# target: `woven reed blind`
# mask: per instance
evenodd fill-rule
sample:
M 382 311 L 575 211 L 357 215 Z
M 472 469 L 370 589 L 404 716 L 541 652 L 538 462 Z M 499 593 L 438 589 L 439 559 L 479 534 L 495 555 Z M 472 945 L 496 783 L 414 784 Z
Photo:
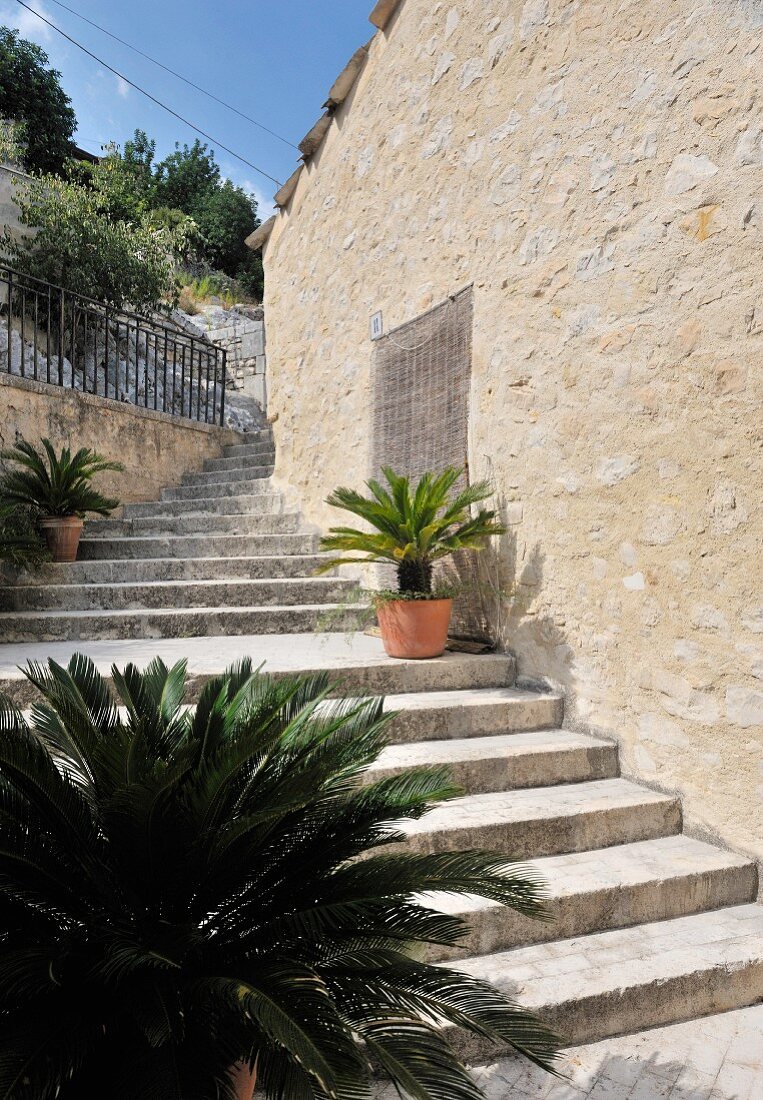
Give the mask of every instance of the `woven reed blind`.
M 375 345 L 374 361 L 373 456 L 374 477 L 386 465 L 412 478 L 450 466 L 463 468 L 465 481 L 469 482 L 468 443 L 472 350 L 473 296 L 471 286 L 381 338 Z M 483 609 L 474 555 L 465 555 L 442 569 L 448 579 L 460 582 L 464 589 L 455 606 L 451 632 L 454 636 L 483 639 L 488 637 L 488 623 Z M 380 580 L 386 586 L 393 586 L 392 572 L 387 570 Z

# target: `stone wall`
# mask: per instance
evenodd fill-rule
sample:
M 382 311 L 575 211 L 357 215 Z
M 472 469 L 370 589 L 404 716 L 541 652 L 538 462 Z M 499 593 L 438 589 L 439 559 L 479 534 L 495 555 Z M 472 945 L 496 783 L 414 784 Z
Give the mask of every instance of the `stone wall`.
M 567 689 L 571 723 L 617 735 L 627 772 L 684 795 L 689 827 L 711 830 L 740 849 L 763 856 L 763 598 L 761 593 L 763 405 L 763 91 L 763 22 L 760 4 L 725 0 L 449 0 L 407 0 L 371 45 L 369 60 L 274 228 L 265 252 L 271 416 L 276 418 L 277 475 L 298 487 L 307 517 L 325 526 L 333 518 L 322 499 L 338 483 L 360 484 L 368 472 L 371 411 L 369 316 L 382 308 L 389 329 L 473 281 L 475 309 L 470 450 L 473 474 L 493 477 L 512 527 L 497 567 L 517 582 L 497 625 L 503 643 L 518 652 L 522 675 L 552 679 Z
M 239 304 L 228 310 L 218 306 L 204 307 L 200 315 L 191 319 L 210 341 L 224 348 L 227 353 L 228 388 L 239 391 L 256 400 L 262 410 L 267 408 L 265 335 L 264 312 L 261 307 Z
M 0 374 L 0 449 L 12 447 L 20 436 L 36 444 L 43 437 L 49 437 L 57 449 L 67 445 L 71 448 L 90 447 L 109 459 L 120 461 L 126 468 L 125 473 L 105 473 L 99 480 L 99 488 L 107 495 L 113 494 L 125 503 L 158 499 L 162 487 L 179 484 L 183 473 L 201 469 L 205 458 L 219 457 L 222 445 L 238 442 L 238 436 L 232 431 L 177 418 L 98 397 Z

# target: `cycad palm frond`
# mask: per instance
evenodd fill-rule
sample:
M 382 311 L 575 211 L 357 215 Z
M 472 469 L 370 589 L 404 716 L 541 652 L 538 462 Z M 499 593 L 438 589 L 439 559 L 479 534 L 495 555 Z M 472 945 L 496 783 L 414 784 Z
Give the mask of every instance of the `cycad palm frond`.
M 472 516 L 471 507 L 489 497 L 492 491 L 488 482 L 481 482 L 464 489 L 451 498 L 450 493 L 464 472 L 451 466 L 438 474 L 425 473 L 413 488 L 408 478 L 397 475 L 389 466 L 383 469 L 388 488 L 373 478 L 366 483 L 371 495 L 367 497 L 350 488 L 338 487 L 327 499 L 327 504 L 347 511 L 363 520 L 374 530 L 370 531 L 344 526 L 331 527 L 321 541 L 321 550 L 341 555 L 330 558 L 318 571 L 323 572 L 343 564 L 358 564 L 374 562 L 393 562 L 397 567 L 400 592 L 431 593 L 432 566 L 435 561 L 464 549 L 480 550 L 490 537 L 505 533 L 506 529 L 497 518 L 494 510 L 481 508 Z
M 76 655 L 65 669 L 52 662 L 26 672 L 43 695 L 29 720 L 5 700 L 0 706 L 0 1096 L 21 1100 L 73 1100 L 102 1093 L 107 1080 L 111 1100 L 209 1100 L 232 1096 L 228 1070 L 239 1061 L 257 1061 L 259 1084 L 272 1100 L 371 1100 L 371 1063 L 381 1064 L 401 1089 L 420 1100 L 475 1100 L 480 1094 L 447 1042 L 448 1027 L 464 1028 L 551 1067 L 557 1040 L 545 1026 L 491 989 L 454 970 L 415 961 L 411 949 L 422 942 L 454 947 L 466 932 L 461 919 L 429 907 L 421 899 L 432 890 L 482 895 L 532 917 L 543 916 L 542 887 L 533 873 L 487 852 L 415 854 L 389 846 L 400 838 L 398 822 L 417 817 L 455 790 L 441 768 L 423 768 L 372 783 L 364 774 L 383 746 L 387 721 L 380 700 L 329 699 L 326 676 L 273 681 L 243 662 L 206 685 L 195 711 L 182 706 L 187 670 L 155 661 L 146 669 L 112 670 L 121 710 L 90 660 Z
M 120 504 L 118 500 L 105 497 L 91 487 L 90 483 L 96 474 L 106 471 L 121 471 L 125 468 L 120 463 L 109 461 L 88 448 L 82 448 L 73 455 L 66 446 L 58 455 L 48 438 L 41 440 L 43 452 L 38 451 L 32 444 L 22 440 L 14 448 L 4 451 L 0 457 L 20 468 L 5 470 L 0 481 L 0 500 L 30 506 L 47 516 L 85 515 L 90 512 L 106 516 Z

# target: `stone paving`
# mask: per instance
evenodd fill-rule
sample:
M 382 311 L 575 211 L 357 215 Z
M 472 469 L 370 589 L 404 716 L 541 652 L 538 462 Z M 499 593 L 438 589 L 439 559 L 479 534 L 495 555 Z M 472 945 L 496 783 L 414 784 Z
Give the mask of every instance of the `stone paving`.
M 562 1068 L 566 1079 L 562 1082 L 513 1058 L 474 1070 L 474 1075 L 488 1100 L 761 1100 L 763 1096 L 763 1006 L 759 1006 L 568 1049 Z M 398 1100 L 394 1088 L 382 1088 L 375 1100 Z

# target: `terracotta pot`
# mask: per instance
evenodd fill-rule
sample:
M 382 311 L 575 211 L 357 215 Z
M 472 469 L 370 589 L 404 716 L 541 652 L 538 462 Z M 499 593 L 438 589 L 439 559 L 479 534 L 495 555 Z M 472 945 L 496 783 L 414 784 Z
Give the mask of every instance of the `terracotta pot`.
M 253 1100 L 257 1077 L 256 1064 L 254 1069 L 250 1069 L 249 1064 L 241 1062 L 232 1067 L 230 1071 L 230 1076 L 235 1087 L 237 1100 Z
M 453 603 L 452 599 L 433 600 L 396 600 L 383 603 L 376 609 L 385 652 L 392 658 L 423 659 L 441 656 L 446 644 Z
M 60 563 L 76 561 L 79 542 L 83 528 L 83 520 L 75 515 L 65 517 L 42 517 L 39 522 L 48 547 L 52 555 L 53 562 Z

